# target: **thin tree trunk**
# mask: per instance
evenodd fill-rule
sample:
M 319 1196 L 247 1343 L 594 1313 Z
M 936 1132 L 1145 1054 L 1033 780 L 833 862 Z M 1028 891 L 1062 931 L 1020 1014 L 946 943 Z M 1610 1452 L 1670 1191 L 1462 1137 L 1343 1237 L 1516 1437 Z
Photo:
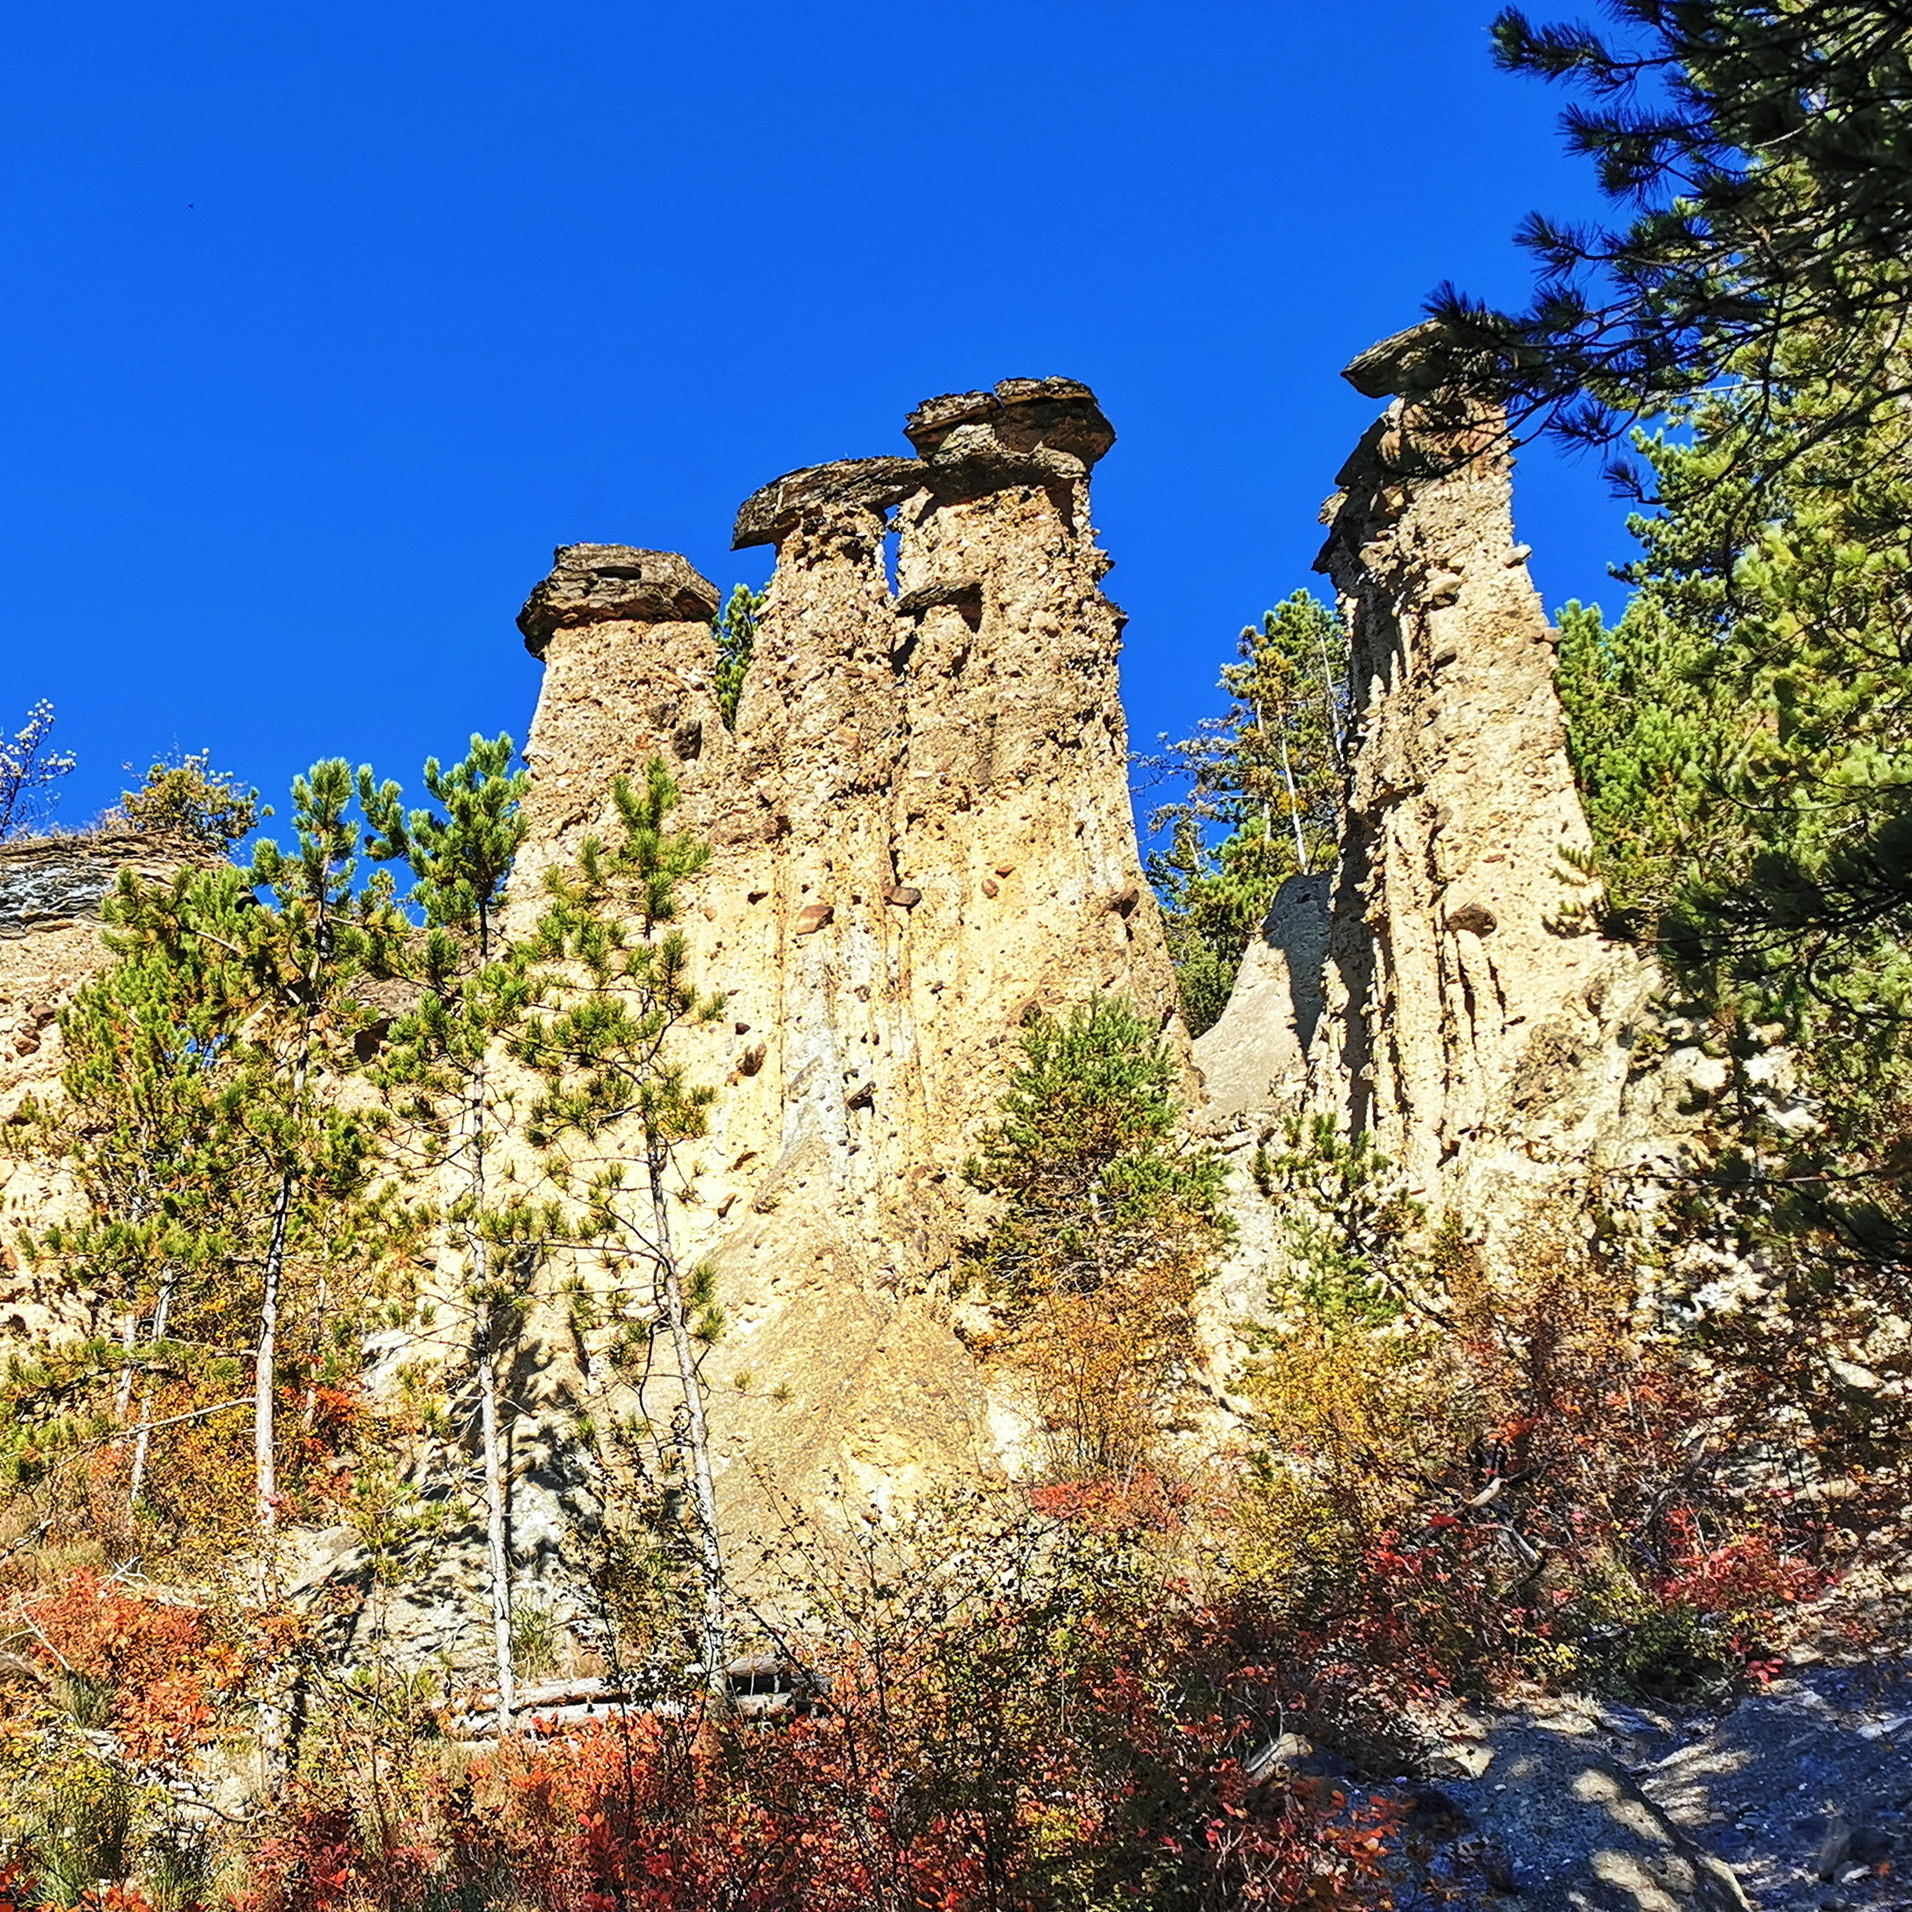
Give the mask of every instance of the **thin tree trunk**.
M 483 1057 L 478 1061 L 472 1107 L 470 1189 L 473 1205 L 471 1257 L 477 1295 L 475 1333 L 481 1413 L 481 1437 L 487 1520 L 487 1546 L 493 1625 L 493 1650 L 498 1699 L 497 1728 L 501 1738 L 512 1729 L 516 1707 L 513 1608 L 509 1540 L 511 1487 L 500 1415 L 494 1334 L 496 1318 L 488 1286 L 492 1274 L 488 1246 L 482 1234 L 486 1181 L 486 1132 L 488 1069 Z M 488 958 L 489 921 L 481 909 L 479 923 L 480 961 Z
M 1291 769 L 1285 734 L 1280 740 L 1282 771 L 1288 795 L 1290 816 L 1296 845 L 1298 870 L 1302 874 L 1309 874 L 1309 862 L 1301 824 L 1299 799 Z
M 128 1495 L 128 1514 L 136 1510 L 143 1488 L 143 1481 L 149 1458 L 152 1423 L 147 1417 L 151 1389 L 142 1390 L 142 1418 L 136 1442 L 130 1475 Z M 150 1335 L 150 1345 L 156 1346 L 164 1339 L 171 1306 L 178 1284 L 179 1276 L 176 1268 L 168 1267 L 163 1274 Z
M 271 1231 L 264 1265 L 259 1337 L 255 1368 L 255 1408 L 254 1431 L 258 1519 L 262 1535 L 270 1535 L 276 1526 L 277 1509 L 274 1401 L 277 1335 L 290 1205 L 294 1186 L 294 1172 L 289 1168 L 282 1171 L 272 1217 Z
M 259 1339 L 255 1366 L 254 1427 L 258 1525 L 261 1539 L 261 1596 L 269 1597 L 276 1583 L 271 1544 L 276 1531 L 277 1505 L 275 1427 L 276 1346 L 290 1209 L 296 1173 L 287 1167 L 281 1171 L 263 1272 Z M 278 1695 L 268 1689 L 259 1703 L 258 1738 L 262 1784 L 270 1790 L 283 1776 L 287 1760 L 288 1712 Z
M 128 1359 L 120 1372 L 116 1394 L 116 1418 L 123 1423 L 130 1415 L 134 1383 L 134 1369 L 131 1357 L 138 1340 L 138 1308 L 136 1300 L 130 1308 L 123 1327 L 122 1344 Z M 136 1222 L 142 1221 L 150 1208 L 144 1185 L 149 1177 L 142 1171 L 139 1184 L 130 1195 L 130 1219 Z
M 1331 667 L 1325 637 L 1321 636 L 1318 640 L 1327 727 L 1337 767 L 1346 770 L 1345 742 L 1336 708 Z
M 705 1679 L 714 1706 L 723 1711 L 728 1703 L 727 1667 L 730 1657 L 727 1599 L 708 1428 L 696 1351 L 684 1301 L 682 1283 L 671 1244 L 661 1151 L 654 1146 L 647 1151 L 658 1273 L 684 1406 L 686 1442 L 690 1456 L 702 1609 L 701 1631 Z
M 137 1345 L 138 1317 L 136 1308 L 128 1312 L 122 1331 L 122 1347 L 128 1358 L 120 1372 L 115 1400 L 115 1418 L 123 1423 L 130 1415 L 134 1380 L 134 1371 L 131 1356 Z
M 493 1646 L 498 1699 L 497 1726 L 501 1736 L 511 1730 L 517 1705 L 512 1630 L 512 1602 L 508 1538 L 509 1488 L 500 1423 L 495 1351 L 493 1345 L 493 1309 L 489 1299 L 478 1301 L 476 1339 L 487 1521 L 487 1543 L 493 1625 Z M 478 1263 L 483 1268 L 483 1249 L 478 1250 Z

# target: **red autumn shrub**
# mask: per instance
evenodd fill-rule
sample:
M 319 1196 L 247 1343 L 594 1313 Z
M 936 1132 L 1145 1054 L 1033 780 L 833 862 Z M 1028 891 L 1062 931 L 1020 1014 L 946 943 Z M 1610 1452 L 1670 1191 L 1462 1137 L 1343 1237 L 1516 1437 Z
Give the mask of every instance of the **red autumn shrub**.
M 1676 1343 L 1641 1328 L 1631 1265 L 1537 1223 L 1490 1254 L 1449 1228 L 1397 1268 L 1399 1293 L 1306 1290 L 1270 1335 L 1257 1382 L 1270 1444 L 1259 1479 L 1232 1509 L 1252 1575 L 1301 1630 L 1344 1641 L 1371 1681 L 1401 1667 L 1412 1680 L 1479 1691 L 1533 1675 L 1583 1684 L 1678 1685 L 1733 1677 L 1728 1637 L 1749 1624 L 1755 1633 L 1826 1582 L 1808 1560 L 1815 1539 L 1803 1521 L 1787 1532 L 1770 1497 L 1747 1493 L 1748 1432 L 1740 1401 Z
M 558 1912 L 704 1912 L 1034 1912 L 1064 1904 L 1130 1905 L 1155 1911 L 1372 1904 L 1382 1890 L 1384 1826 L 1308 1781 L 1249 1782 L 1243 1766 L 1294 1708 L 1293 1669 L 1250 1609 L 1209 1609 L 1158 1588 L 1150 1604 L 1075 1588 L 1062 1601 L 1007 1594 L 977 1602 L 920 1638 L 819 1652 L 811 1671 L 827 1694 L 807 1714 L 776 1724 L 638 1715 L 561 1736 L 526 1736 L 459 1769 L 418 1751 L 407 1773 L 388 1771 L 374 1802 L 354 1776 L 305 1777 L 292 1788 L 271 1836 L 253 1852 L 250 1903 L 256 1912 L 400 1912 L 490 1896 Z
M 1780 1539 L 1767 1529 L 1744 1531 L 1709 1545 L 1692 1511 L 1678 1508 L 1667 1519 L 1673 1537 L 1669 1571 L 1657 1581 L 1657 1592 L 1664 1603 L 1728 1617 L 1754 1616 L 1810 1598 L 1828 1585 L 1832 1577 L 1825 1567 L 1784 1548 Z
M 215 1638 L 210 1618 L 198 1608 L 148 1598 L 108 1585 L 96 1572 L 79 1572 L 59 1594 L 28 1602 L 22 1609 L 41 1660 L 100 1689 L 110 1705 L 112 1726 L 126 1749 L 147 1758 L 207 1742 L 220 1723 L 216 1700 L 238 1678 L 239 1658 Z

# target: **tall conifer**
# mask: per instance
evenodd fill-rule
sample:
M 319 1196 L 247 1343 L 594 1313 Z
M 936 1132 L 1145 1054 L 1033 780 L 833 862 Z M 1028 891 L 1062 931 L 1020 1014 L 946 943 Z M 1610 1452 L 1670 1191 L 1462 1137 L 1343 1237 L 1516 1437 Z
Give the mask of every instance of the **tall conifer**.
M 279 1521 L 277 1372 L 289 1266 L 302 1253 L 321 1271 L 351 1234 L 352 1205 L 370 1186 L 374 1121 L 369 1111 L 343 1106 L 334 1093 L 335 1081 L 358 1068 L 353 1039 L 371 1018 L 358 987 L 393 934 L 387 885 L 356 891 L 356 826 L 350 817 L 353 777 L 343 761 L 329 759 L 293 783 L 293 850 L 266 839 L 257 846 L 248 868 L 190 869 L 169 885 L 144 883 L 126 872 L 111 912 L 125 942 L 174 965 L 219 1020 L 210 1040 L 233 1076 L 227 1111 L 235 1136 L 263 1187 L 266 1212 L 253 1217 L 257 1315 L 254 1355 L 254 1456 L 257 1524 L 268 1543 Z
M 538 960 L 560 967 L 557 1007 L 528 1019 L 512 1048 L 545 1084 L 526 1127 L 573 1204 L 576 1238 L 609 1261 L 642 1269 L 644 1312 L 634 1324 L 639 1341 L 662 1340 L 674 1372 L 676 1400 L 668 1442 L 686 1480 L 691 1516 L 687 1538 L 700 1594 L 699 1633 L 703 1676 L 715 1703 L 724 1704 L 730 1635 L 729 1596 L 716 1500 L 701 1354 L 721 1326 L 709 1269 L 687 1263 L 674 1237 L 672 1177 L 681 1173 L 680 1148 L 704 1133 L 715 1090 L 694 1080 L 681 1049 L 686 1035 L 720 1017 L 725 998 L 701 987 L 686 938 L 674 927 L 678 887 L 708 862 L 708 846 L 667 826 L 678 792 L 662 761 L 653 759 L 639 787 L 620 777 L 613 790 L 621 829 L 612 847 L 587 839 L 575 876 L 553 880 L 551 903 L 532 942 Z
M 498 919 L 511 869 L 527 828 L 521 805 L 529 779 L 511 768 L 516 746 L 502 734 L 491 741 L 475 735 L 465 760 L 448 770 L 430 760 L 422 779 L 436 808 L 405 808 L 398 787 L 360 770 L 360 798 L 369 824 L 368 852 L 376 861 L 404 860 L 414 879 L 409 901 L 422 913 L 425 936 L 412 942 L 400 964 L 421 989 L 417 1005 L 393 1024 L 374 1076 L 400 1119 L 395 1146 L 410 1175 L 449 1185 L 431 1213 L 461 1253 L 470 1327 L 469 1361 L 478 1396 L 494 1662 L 500 1727 L 508 1730 L 516 1709 L 508 1444 L 498 1367 L 508 1359 L 521 1300 L 518 1276 L 536 1247 L 525 1242 L 523 1197 L 501 1182 L 493 1163 L 513 1106 L 496 1066 L 501 1046 L 519 1026 L 538 987 L 525 950 L 501 942 Z

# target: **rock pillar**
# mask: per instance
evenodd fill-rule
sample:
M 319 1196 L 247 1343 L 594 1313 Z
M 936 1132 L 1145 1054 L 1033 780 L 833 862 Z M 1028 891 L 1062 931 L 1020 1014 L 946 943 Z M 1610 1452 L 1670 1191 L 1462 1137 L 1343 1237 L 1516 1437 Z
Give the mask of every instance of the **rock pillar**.
M 1089 472 L 1115 439 L 1090 390 L 1073 380 L 1005 380 L 992 390 L 930 399 L 912 414 L 905 429 L 924 460 L 924 488 L 901 508 L 897 607 L 908 688 L 909 737 L 904 778 L 897 792 L 898 879 L 915 895 L 912 997 L 923 1044 L 924 1099 L 934 1132 L 963 1132 L 993 1110 L 1024 1013 L 1105 992 L 1122 996 L 1165 1031 L 1175 1016 L 1174 986 L 1158 914 L 1140 866 L 1128 791 L 1127 741 L 1116 672 L 1123 615 L 1099 590 L 1110 560 L 1097 548 L 1090 517 Z
M 1569 760 L 1554 676 L 1555 640 L 1513 534 L 1508 436 L 1499 406 L 1476 397 L 1444 334 L 1432 322 L 1372 349 L 1348 369 L 1357 390 L 1394 401 L 1345 466 L 1320 567 L 1332 576 L 1349 630 L 1355 765 L 1328 950 L 1328 1012 L 1319 1066 L 1353 1129 L 1367 1130 L 1422 1199 L 1486 1198 L 1485 1178 L 1505 1179 L 1574 1144 L 1572 1132 L 1596 1113 L 1600 1074 L 1616 1092 L 1625 1069 L 1601 1022 L 1615 967 L 1637 967 L 1595 931 L 1596 886 L 1582 873 L 1592 846 Z
M 911 1232 L 890 1217 L 912 1197 L 915 1088 L 912 1035 L 905 999 L 907 911 L 899 905 L 893 865 L 891 799 L 907 734 L 895 658 L 896 631 L 884 557 L 887 515 L 921 481 L 913 459 L 876 457 L 818 467 L 780 479 L 746 502 L 738 517 L 735 544 L 772 543 L 778 553 L 738 714 L 738 784 L 766 857 L 762 887 L 729 912 L 752 947 L 742 967 L 759 977 L 751 1019 L 763 1047 L 762 1093 L 775 1097 L 779 1160 L 806 1159 L 834 1189 L 839 1215 L 853 1214 L 871 1246 Z
M 685 894 L 681 919 L 706 983 L 729 992 L 728 1016 L 687 1055 L 697 1079 L 720 1085 L 708 1136 L 685 1153 L 679 1244 L 714 1261 L 732 1326 L 706 1370 L 724 1400 L 727 1502 L 741 1508 L 765 1474 L 809 1504 L 884 1495 L 943 1469 L 986 1466 L 1000 1439 L 981 1376 L 947 1322 L 942 1286 L 982 1213 L 961 1172 L 1017 1061 L 1023 1016 L 1113 990 L 1173 1032 L 1173 978 L 1134 839 L 1116 675 L 1120 614 L 1101 594 L 1086 480 L 1114 437 L 1087 388 L 1066 380 L 1020 380 L 922 405 L 907 426 L 920 456 L 857 459 L 790 473 L 747 500 L 736 523 L 737 545 L 775 544 L 778 556 L 732 732 L 713 698 L 715 592 L 677 557 L 616 547 L 568 546 L 520 621 L 548 669 L 531 744 L 533 832 L 517 894 L 534 896 L 537 870 L 605 820 L 610 779 L 661 750 L 681 780 L 683 822 L 713 843 L 712 862 Z
M 1345 374 L 1364 395 L 1392 401 L 1339 473 L 1319 567 L 1332 578 L 1349 634 L 1352 713 L 1348 821 L 1332 884 L 1287 886 L 1219 1024 L 1196 1047 L 1212 1089 L 1212 1127 L 1311 1108 L 1333 1112 L 1347 1133 L 1368 1135 L 1433 1217 L 1448 1211 L 1479 1231 L 1555 1197 L 1572 1180 L 1638 1152 L 1638 1121 L 1629 1112 L 1628 1056 L 1654 987 L 1650 964 L 1597 932 L 1598 886 L 1584 874 L 1590 846 L 1554 680 L 1556 642 L 1513 534 L 1509 434 L 1474 367 L 1434 322 L 1389 339 L 1357 359 Z
M 684 788 L 688 814 L 709 807 L 704 797 L 725 737 L 714 690 L 715 644 L 710 626 L 718 594 L 680 555 L 616 545 L 576 544 L 557 549 L 552 572 L 534 591 L 517 619 L 528 649 L 545 663 L 545 675 L 525 754 L 531 770 L 528 841 L 514 895 L 521 906 L 535 907 L 542 870 L 574 852 L 583 837 L 609 821 L 609 792 L 617 775 L 636 775 L 653 756 L 663 755 Z

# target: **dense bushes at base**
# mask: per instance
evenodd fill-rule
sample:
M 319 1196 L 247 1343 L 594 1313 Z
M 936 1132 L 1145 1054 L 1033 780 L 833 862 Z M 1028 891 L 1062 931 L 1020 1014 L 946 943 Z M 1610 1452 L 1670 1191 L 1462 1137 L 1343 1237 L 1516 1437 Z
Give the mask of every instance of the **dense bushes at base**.
M 1389 1666 L 1434 1688 L 1486 1691 L 1515 1681 L 1674 1693 L 1728 1690 L 1764 1659 L 1781 1611 L 1824 1588 L 1851 1556 L 1855 1542 L 1830 1532 L 1774 1456 L 1805 1433 L 1759 1411 L 1750 1373 L 1713 1370 L 1658 1324 L 1638 1266 L 1613 1243 L 1579 1239 L 1540 1218 L 1485 1250 L 1450 1225 L 1425 1233 L 1367 1188 L 1361 1205 L 1341 1201 L 1331 1257 L 1306 1225 L 1296 1273 L 1276 1291 L 1276 1317 L 1252 1382 L 1269 1442 L 1256 1483 L 1231 1504 L 1236 1573 L 1381 1679 Z M 1306 1151 L 1285 1159 L 1292 1184 L 1315 1162 Z M 1369 1181 L 1386 1166 L 1369 1157 L 1357 1165 Z
M 782 1649 L 804 1663 L 815 1698 L 799 1716 L 768 1722 L 716 1717 L 685 1701 L 558 1735 L 531 1729 L 492 1747 L 454 1742 L 455 1710 L 332 1693 L 285 1750 L 289 1773 L 242 1825 L 212 1821 L 189 1868 L 167 1836 L 162 1759 L 141 1767 L 113 1729 L 149 1716 L 137 1692 L 162 1692 L 172 1675 L 129 1658 L 90 1735 L 50 1693 L 35 1724 L 42 1772 L 56 1742 L 100 1784 L 74 1783 L 60 1822 L 13 1823 L 14 1883 L 24 1903 L 93 1903 L 109 1879 L 127 1908 L 229 1905 L 248 1912 L 681 1911 L 866 1912 L 1083 1907 L 1205 1908 L 1373 1903 L 1383 1890 L 1386 1824 L 1333 1790 L 1277 1772 L 1251 1779 L 1255 1757 L 1311 1704 L 1287 1642 L 1254 1603 L 1204 1603 L 1147 1548 L 1076 1525 L 989 1516 L 947 1526 L 943 1560 L 875 1547 L 824 1574 L 816 1538 L 797 1571 L 803 1601 L 819 1609 Z M 97 1634 L 116 1630 L 112 1598 L 90 1582 L 63 1602 Z M 228 1750 L 245 1754 L 243 1721 L 228 1719 Z M 158 1638 L 151 1615 L 139 1615 L 140 1652 Z

